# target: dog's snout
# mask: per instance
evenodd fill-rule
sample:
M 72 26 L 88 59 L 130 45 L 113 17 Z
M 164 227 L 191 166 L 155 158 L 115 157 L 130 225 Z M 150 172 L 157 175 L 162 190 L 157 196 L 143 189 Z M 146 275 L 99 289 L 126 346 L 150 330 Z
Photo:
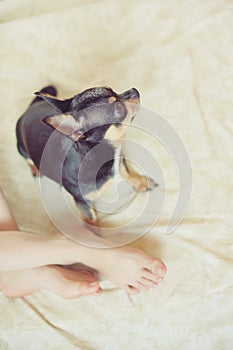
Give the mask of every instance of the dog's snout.
M 140 97 L 140 95 L 137 89 L 135 88 L 133 88 L 129 90 L 130 94 L 130 98 L 135 99 L 139 99 Z
M 128 90 L 122 94 L 121 93 L 121 98 L 122 96 L 123 100 L 127 100 L 131 99 L 134 100 L 138 100 L 140 99 L 140 95 L 137 89 L 135 88 L 130 88 L 132 89 Z

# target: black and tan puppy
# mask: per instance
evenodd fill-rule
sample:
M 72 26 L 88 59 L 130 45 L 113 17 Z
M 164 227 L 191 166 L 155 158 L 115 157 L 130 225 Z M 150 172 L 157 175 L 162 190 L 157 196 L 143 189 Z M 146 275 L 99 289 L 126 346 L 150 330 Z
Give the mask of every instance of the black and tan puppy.
M 126 124 L 130 122 L 138 110 L 140 102 L 139 92 L 133 88 L 119 95 L 108 87 L 95 87 L 86 90 L 69 99 L 62 100 L 56 97 L 57 91 L 52 85 L 41 90 L 18 121 L 16 129 L 18 151 L 27 161 L 30 166 L 34 176 L 44 175 L 61 184 L 72 196 L 80 209 L 85 222 L 98 227 L 98 222 L 96 212 L 91 203 L 99 196 L 99 193 L 117 172 L 130 183 L 137 191 L 147 191 L 156 186 L 155 182 L 130 170 L 122 153 L 121 147 L 125 132 Z M 53 149 L 49 169 L 40 166 L 43 153 L 46 145 L 54 132 L 55 128 L 60 137 Z

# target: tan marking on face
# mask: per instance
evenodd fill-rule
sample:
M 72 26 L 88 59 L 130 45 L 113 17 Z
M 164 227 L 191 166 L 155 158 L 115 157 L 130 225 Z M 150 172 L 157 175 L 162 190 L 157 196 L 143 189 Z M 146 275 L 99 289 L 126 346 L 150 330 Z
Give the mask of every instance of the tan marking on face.
M 116 101 L 116 97 L 112 96 L 108 98 L 108 102 L 111 103 L 115 102 Z
M 122 141 L 125 136 L 125 130 L 127 126 L 127 124 L 131 122 L 132 117 L 136 114 L 139 108 L 139 100 L 137 99 L 131 99 L 123 102 L 127 110 L 127 114 L 121 125 L 116 127 L 114 124 L 110 126 L 106 133 L 105 134 L 104 139 L 106 139 L 115 147 L 119 147 L 122 142 Z
M 117 127 L 115 125 L 111 125 L 108 129 L 105 134 L 104 139 L 109 141 L 115 148 L 119 146 L 122 142 L 124 137 L 125 137 L 125 126 L 123 125 L 121 125 Z
M 124 121 L 126 122 L 130 122 L 132 118 L 138 111 L 140 107 L 140 100 L 138 99 L 129 99 L 125 101 L 124 102 L 125 106 L 127 110 L 127 116 Z

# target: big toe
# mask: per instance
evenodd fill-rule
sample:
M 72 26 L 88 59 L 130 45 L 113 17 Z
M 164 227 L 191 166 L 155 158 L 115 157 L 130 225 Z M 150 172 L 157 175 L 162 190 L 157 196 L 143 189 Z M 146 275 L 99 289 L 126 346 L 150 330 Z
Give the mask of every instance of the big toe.
M 158 282 L 161 282 L 164 278 L 166 274 L 167 269 L 165 264 L 159 259 L 155 259 L 152 263 L 150 268 L 151 272 L 155 275 Z
M 126 293 L 130 295 L 138 293 L 139 291 L 138 289 L 131 285 L 127 285 L 126 287 L 123 287 L 123 289 Z

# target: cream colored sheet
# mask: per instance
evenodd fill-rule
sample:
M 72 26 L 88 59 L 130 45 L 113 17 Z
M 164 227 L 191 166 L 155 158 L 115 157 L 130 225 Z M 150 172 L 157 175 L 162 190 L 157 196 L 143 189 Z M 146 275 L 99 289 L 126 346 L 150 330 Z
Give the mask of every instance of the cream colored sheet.
M 164 150 L 156 151 L 167 185 L 167 195 L 164 212 L 156 226 L 146 235 L 133 244 L 164 260 L 168 268 L 166 280 L 158 288 L 128 298 L 123 292 L 103 281 L 104 292 L 98 297 L 87 296 L 69 302 L 42 290 L 23 299 L 9 300 L 0 292 L 0 350 L 45 350 L 69 350 L 73 349 L 92 350 L 176 350 L 231 350 L 233 345 L 233 284 L 232 261 L 233 248 L 232 223 L 232 61 L 233 30 L 232 25 L 232 0 L 144 1 L 59 1 L 1 0 L 0 5 L 1 26 L 0 31 L 1 78 L 0 181 L 20 225 L 34 231 L 55 231 L 41 203 L 38 184 L 32 178 L 24 161 L 16 151 L 14 128 L 16 121 L 31 99 L 33 92 L 50 83 L 55 84 L 64 98 L 88 87 L 99 85 L 108 85 L 121 92 L 135 85 L 141 93 L 143 106 L 159 111 L 176 130 L 184 142 L 191 160 L 193 172 L 193 191 L 189 209 L 182 223 L 174 233 L 166 235 L 164 229 L 170 214 L 169 204 L 179 191 L 173 163 Z M 135 200 L 135 205 L 140 207 L 140 195 Z

